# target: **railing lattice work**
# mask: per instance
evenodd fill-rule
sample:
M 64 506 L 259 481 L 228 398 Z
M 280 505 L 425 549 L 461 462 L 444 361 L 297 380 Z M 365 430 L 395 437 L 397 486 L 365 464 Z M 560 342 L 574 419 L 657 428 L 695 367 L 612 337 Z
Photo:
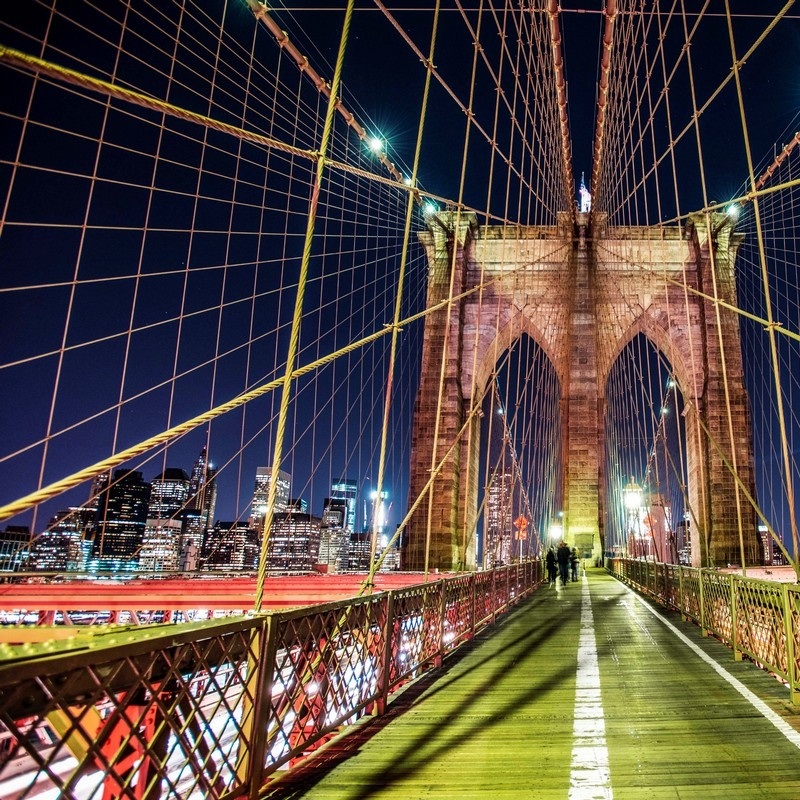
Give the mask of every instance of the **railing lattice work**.
M 256 791 L 278 770 L 293 766 L 358 719 L 383 711 L 394 691 L 443 662 L 442 658 L 537 588 L 543 574 L 540 562 L 525 562 L 483 573 L 444 579 L 415 587 L 280 613 L 142 629 L 108 628 L 76 642 L 37 646 L 21 645 L 0 666 L 0 795 L 27 798 L 50 789 L 65 798 L 231 798 Z
M 800 586 L 748 578 L 735 574 L 635 559 L 613 559 L 608 562 L 610 571 L 619 579 L 699 625 L 704 635 L 712 634 L 733 649 L 736 660 L 746 656 L 763 668 L 777 675 L 788 685 L 793 703 L 800 704 Z

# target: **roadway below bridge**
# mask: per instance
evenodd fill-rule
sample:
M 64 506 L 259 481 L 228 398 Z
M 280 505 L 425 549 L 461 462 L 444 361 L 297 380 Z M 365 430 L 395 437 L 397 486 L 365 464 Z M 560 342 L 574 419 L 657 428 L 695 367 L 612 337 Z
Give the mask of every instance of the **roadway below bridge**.
M 447 659 L 442 669 L 411 685 L 390 707 L 386 715 L 365 722 L 348 736 L 333 742 L 312 762 L 273 785 L 265 796 L 277 800 L 312 798 L 316 800 L 486 800 L 558 799 L 676 800 L 726 798 L 800 799 L 800 710 L 789 703 L 787 688 L 751 663 L 734 661 L 730 650 L 675 614 L 653 606 L 603 571 L 591 569 L 587 579 L 561 587 L 543 587 L 499 624 Z
M 22 609 L 32 611 L 77 611 L 86 609 L 111 611 L 146 610 L 193 610 L 199 607 L 213 611 L 252 610 L 256 591 L 256 578 L 252 576 L 200 577 L 178 577 L 155 579 L 109 579 L 45 581 L 34 576 L 17 582 L 0 585 L 0 613 Z M 315 574 L 269 576 L 264 583 L 263 610 L 293 608 L 355 597 L 360 594 L 367 573 Z M 381 572 L 374 576 L 374 591 L 396 589 L 423 583 L 427 580 L 422 572 Z M 430 573 L 428 581 L 438 580 L 449 575 Z

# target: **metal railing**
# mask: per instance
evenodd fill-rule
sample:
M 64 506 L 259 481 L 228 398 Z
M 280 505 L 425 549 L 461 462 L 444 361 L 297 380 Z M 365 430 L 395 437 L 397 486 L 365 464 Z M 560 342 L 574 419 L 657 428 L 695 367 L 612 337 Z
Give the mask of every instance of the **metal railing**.
M 486 572 L 466 575 L 364 597 L 294 610 L 198 623 L 132 628 L 85 629 L 73 639 L 5 647 L 0 657 L 0 796 L 19 800 L 41 796 L 68 798 L 255 798 L 276 771 L 288 769 L 363 716 L 382 713 L 390 696 L 406 683 L 441 663 L 443 658 L 540 585 L 543 573 L 540 562 L 526 562 Z
M 683 617 L 698 624 L 704 636 L 711 634 L 732 648 L 736 661 L 746 656 L 764 669 L 776 674 L 788 685 L 793 703 L 800 704 L 800 586 L 742 577 L 741 575 L 642 560 L 610 559 L 607 563 L 610 573 L 665 606 L 679 611 Z

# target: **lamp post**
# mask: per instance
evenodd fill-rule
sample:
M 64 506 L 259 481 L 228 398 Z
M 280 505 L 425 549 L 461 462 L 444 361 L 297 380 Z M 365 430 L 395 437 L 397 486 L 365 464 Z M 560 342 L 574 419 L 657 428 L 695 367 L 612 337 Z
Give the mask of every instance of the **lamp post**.
M 642 499 L 642 491 L 640 487 L 631 476 L 629 483 L 623 489 L 623 501 L 626 512 L 626 543 L 632 538 L 635 543 L 633 557 L 637 557 L 640 555 L 638 551 L 641 545 L 640 538 L 640 522 L 639 518 Z

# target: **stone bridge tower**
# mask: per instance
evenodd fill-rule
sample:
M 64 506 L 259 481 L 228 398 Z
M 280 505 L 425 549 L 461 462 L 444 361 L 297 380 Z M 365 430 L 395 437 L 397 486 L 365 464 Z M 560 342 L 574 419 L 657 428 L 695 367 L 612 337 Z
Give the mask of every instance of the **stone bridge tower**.
M 444 458 L 444 466 L 434 481 L 432 505 L 425 498 L 411 518 L 403 541 L 403 569 L 423 569 L 428 549 L 428 567 L 449 570 L 473 566 L 479 476 L 480 416 L 469 417 L 473 392 L 480 398 L 503 352 L 523 334 L 528 334 L 550 358 L 560 382 L 565 536 L 571 544 L 602 554 L 604 509 L 603 419 L 606 382 L 617 356 L 634 336 L 643 332 L 671 363 L 686 409 L 688 484 L 685 488 L 691 520 L 693 558 L 697 566 L 740 562 L 740 527 L 737 520 L 737 485 L 718 452 L 720 446 L 752 493 L 753 474 L 749 402 L 744 387 L 738 317 L 712 300 L 736 304 L 733 266 L 742 237 L 733 231 L 734 221 L 724 214 L 692 215 L 684 229 L 607 228 L 602 220 L 578 213 L 575 226 L 567 214 L 553 227 L 479 227 L 473 214 L 437 213 L 420 237 L 429 258 L 428 306 L 457 298 L 426 318 L 420 384 L 414 412 L 411 464 L 410 502 L 415 500 L 430 479 L 432 466 Z M 754 513 L 743 496 L 738 499 L 747 564 L 760 562 Z M 438 428 L 438 451 L 434 461 L 433 442 Z M 730 453 L 731 427 L 735 448 Z

